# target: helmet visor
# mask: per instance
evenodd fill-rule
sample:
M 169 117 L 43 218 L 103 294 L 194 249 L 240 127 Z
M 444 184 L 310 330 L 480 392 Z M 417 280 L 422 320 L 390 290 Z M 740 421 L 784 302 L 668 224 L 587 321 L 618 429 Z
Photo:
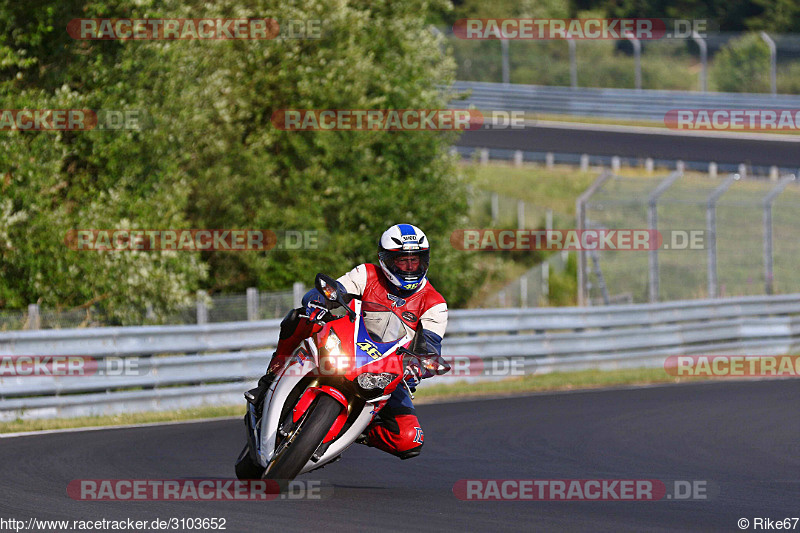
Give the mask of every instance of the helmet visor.
M 426 274 L 429 263 L 429 250 L 421 251 L 383 251 L 379 255 L 385 266 L 396 276 L 407 281 L 416 281 L 421 278 Z

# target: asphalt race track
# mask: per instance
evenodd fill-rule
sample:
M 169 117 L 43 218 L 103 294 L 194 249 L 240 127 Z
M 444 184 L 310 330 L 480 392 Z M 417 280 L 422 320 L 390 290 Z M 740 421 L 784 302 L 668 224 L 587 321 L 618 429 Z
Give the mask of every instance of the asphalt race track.
M 539 152 L 564 152 L 626 157 L 692 161 L 715 161 L 719 163 L 747 164 L 768 166 L 791 167 L 800 166 L 800 138 L 793 136 L 782 136 L 795 142 L 762 140 L 716 136 L 684 136 L 667 133 L 660 134 L 654 133 L 643 134 L 632 131 L 604 131 L 601 126 L 596 130 L 580 126 L 549 126 L 533 125 L 522 129 L 482 129 L 464 132 L 457 142 L 457 146 L 508 149 Z
M 151 427 L 40 435 L 0 439 L 0 517 L 23 519 L 146 519 L 180 517 L 225 517 L 228 531 L 653 531 L 666 530 L 738 531 L 737 519 L 760 517 L 776 520 L 800 515 L 800 384 L 797 380 L 713 383 L 552 394 L 419 406 L 427 443 L 420 457 L 404 462 L 373 449 L 354 445 L 341 461 L 300 478 L 320 480 L 333 491 L 328 499 L 313 501 L 224 502 L 99 502 L 70 500 L 65 490 L 72 479 L 184 479 L 231 478 L 234 457 L 243 445 L 243 424 L 233 420 Z M 459 479 L 642 479 L 706 481 L 707 500 L 685 501 L 462 501 L 453 496 L 453 485 Z

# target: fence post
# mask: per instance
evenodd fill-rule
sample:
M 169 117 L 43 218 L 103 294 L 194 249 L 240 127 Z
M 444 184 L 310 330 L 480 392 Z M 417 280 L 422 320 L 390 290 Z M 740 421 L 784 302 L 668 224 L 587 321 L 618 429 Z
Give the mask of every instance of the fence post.
M 254 321 L 258 320 L 259 312 L 259 304 L 258 289 L 253 287 L 249 287 L 246 291 L 247 313 L 247 321 Z
M 718 281 L 717 276 L 716 232 L 716 204 L 718 200 L 731 185 L 740 178 L 740 174 L 732 174 L 708 196 L 706 203 L 706 219 L 708 239 L 708 264 L 707 268 L 708 284 L 708 298 L 717 298 Z
M 515 168 L 516 167 L 522 167 L 523 165 L 523 152 L 520 150 L 516 150 L 514 153 L 514 157 L 513 159 Z
M 542 281 L 541 291 L 544 299 L 549 305 L 549 282 L 550 268 L 549 261 L 545 261 L 542 265 L 541 281 Z
M 779 177 L 779 170 L 777 166 L 774 165 L 770 167 L 770 170 L 769 177 L 771 181 L 778 181 Z
M 553 210 L 551 209 L 547 209 L 545 217 L 545 229 L 548 231 L 552 231 L 553 227 Z
M 777 51 L 775 42 L 765 31 L 761 31 L 759 34 L 762 40 L 768 45 L 770 52 L 770 73 L 771 95 L 777 95 L 776 84 L 776 59 Z
M 611 159 L 611 166 L 612 170 L 615 174 L 619 172 L 621 165 L 621 160 L 619 156 L 613 156 Z
M 602 173 L 586 191 L 579 196 L 576 202 L 576 224 L 578 231 L 583 230 L 586 226 L 586 220 L 585 205 L 589 198 L 613 175 L 607 170 Z M 578 250 L 577 276 L 578 292 L 577 297 L 579 306 L 583 306 L 587 305 L 587 284 L 588 280 L 587 271 L 586 250 Z
M 575 41 L 571 39 L 567 39 L 569 49 L 570 65 L 570 76 L 571 88 L 578 88 L 577 68 L 576 49 L 576 45 Z
M 588 172 L 589 168 L 589 155 L 587 154 L 582 154 L 580 160 L 580 168 L 581 172 Z
M 678 179 L 682 176 L 682 172 L 675 171 L 662 181 L 649 196 L 648 201 L 648 228 L 651 232 L 651 238 L 658 225 L 657 218 L 657 203 L 660 196 Z M 657 302 L 659 297 L 659 277 L 658 250 L 651 246 L 648 258 L 649 286 L 648 284 L 649 300 L 652 303 Z
M 491 193 L 491 212 L 492 224 L 496 224 L 499 218 L 499 195 L 496 193 Z
M 520 307 L 523 308 L 528 307 L 528 282 L 527 275 L 520 276 Z
M 40 309 L 38 304 L 28 304 L 28 325 L 27 329 L 32 330 L 39 330 L 41 327 L 41 322 Z
M 645 169 L 646 173 L 651 174 L 654 172 L 654 162 L 653 158 L 649 157 L 645 159 Z
M 302 306 L 302 299 L 306 292 L 304 284 L 301 282 L 295 282 L 293 285 L 293 307 L 298 308 Z
M 775 199 L 789 184 L 795 180 L 795 175 L 789 175 L 779 182 L 763 199 L 763 220 L 764 242 L 765 289 L 765 293 L 769 295 L 773 294 L 774 290 L 773 257 L 773 241 L 772 206 Z
M 206 291 L 198 290 L 196 297 L 196 316 L 198 325 L 208 323 L 208 310 L 206 300 L 208 296 Z
M 480 154 L 480 163 L 483 165 L 487 165 L 489 161 L 489 150 L 486 148 L 481 148 L 479 152 Z
M 685 165 L 684 161 L 680 160 L 676 160 L 676 171 L 680 173 L 684 173 L 685 171 Z
M 502 62 L 502 81 L 505 85 L 510 83 L 510 73 L 509 50 L 509 44 L 507 39 L 500 39 L 501 46 Z
M 716 162 L 709 162 L 708 172 L 710 178 L 714 178 L 714 179 L 718 177 L 718 167 Z
M 692 37 L 698 46 L 700 51 L 701 63 L 701 91 L 705 93 L 707 90 L 707 44 L 704 38 L 703 38 L 695 31 L 693 31 Z
M 746 164 L 742 163 L 738 165 L 738 173 L 741 178 L 746 178 L 747 176 L 747 168 Z
M 518 229 L 525 229 L 525 202 L 522 200 L 517 200 L 517 215 Z
M 638 90 L 642 90 L 641 59 L 641 44 L 639 39 L 632 35 L 626 35 L 626 38 L 632 43 L 634 52 L 635 64 L 635 88 Z
M 547 169 L 552 169 L 554 166 L 554 154 L 551 152 L 547 152 L 545 156 L 545 165 Z

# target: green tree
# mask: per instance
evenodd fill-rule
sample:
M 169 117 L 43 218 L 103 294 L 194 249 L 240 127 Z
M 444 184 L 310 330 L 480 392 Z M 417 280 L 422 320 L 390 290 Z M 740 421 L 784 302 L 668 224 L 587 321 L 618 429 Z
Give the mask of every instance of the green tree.
M 114 321 L 131 324 L 140 320 L 148 303 L 159 320 L 184 303 L 197 288 L 237 292 L 252 284 L 263 289 L 282 289 L 298 279 L 310 283 L 318 270 L 338 275 L 358 262 L 374 260 L 377 236 L 390 224 L 404 221 L 420 225 L 434 240 L 432 279 L 452 304 L 466 301 L 474 281 L 481 277 L 466 255 L 449 247 L 449 230 L 463 222 L 467 198 L 459 172 L 447 150 L 455 137 L 437 132 L 285 132 L 269 123 L 274 110 L 285 108 L 445 108 L 448 97 L 439 87 L 452 81 L 454 64 L 423 20 L 431 7 L 429 1 L 328 3 L 320 1 L 232 0 L 210 4 L 196 0 L 159 2 L 143 0 L 38 0 L 0 6 L 0 93 L 7 108 L 144 109 L 152 120 L 145 131 L 38 132 L 0 132 L 0 306 L 21 307 L 33 301 L 64 308 L 98 303 Z M 302 251 L 177 253 L 79 252 L 64 246 L 64 237 L 70 228 L 252 228 L 317 230 L 327 235 L 319 249 Z M 322 20 L 323 35 L 318 39 L 279 39 L 268 41 L 74 41 L 63 30 L 73 17 L 139 17 L 143 18 L 272 17 L 281 20 Z
M 749 34 L 731 41 L 716 55 L 710 75 L 711 82 L 716 90 L 726 92 L 765 92 L 769 90 L 769 61 L 770 55 L 768 47 L 757 34 Z

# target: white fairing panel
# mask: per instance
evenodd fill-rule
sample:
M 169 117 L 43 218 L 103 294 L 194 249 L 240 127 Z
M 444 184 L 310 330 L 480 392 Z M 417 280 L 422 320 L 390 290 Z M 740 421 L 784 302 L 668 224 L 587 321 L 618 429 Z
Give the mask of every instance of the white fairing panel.
M 316 368 L 316 364 L 308 358 L 301 366 L 297 359 L 293 358 L 291 362 L 286 368 L 284 375 L 273 384 L 265 396 L 264 402 L 265 414 L 262 420 L 261 431 L 261 448 L 259 458 L 262 466 L 266 467 L 274 454 L 277 431 L 280 421 L 281 412 L 288 396 L 301 379 Z
M 373 410 L 375 406 L 373 404 L 367 403 L 351 427 L 342 435 L 334 441 L 323 455 L 317 463 L 313 462 L 309 460 L 300 473 L 304 473 L 323 465 L 335 458 L 354 442 L 368 426 L 374 415 Z

